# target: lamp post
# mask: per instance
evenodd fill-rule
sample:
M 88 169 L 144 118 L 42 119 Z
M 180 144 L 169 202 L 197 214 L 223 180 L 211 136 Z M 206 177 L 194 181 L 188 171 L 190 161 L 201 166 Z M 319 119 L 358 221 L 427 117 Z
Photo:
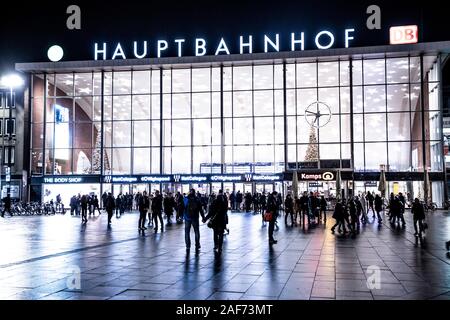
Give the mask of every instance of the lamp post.
M 13 97 L 14 90 L 23 86 L 24 82 L 20 76 L 16 74 L 11 74 L 1 78 L 0 85 L 9 88 L 10 98 L 9 113 L 8 122 L 9 126 L 7 125 L 5 126 L 7 130 L 8 136 L 8 153 L 7 166 L 5 174 L 6 181 L 8 186 L 7 189 L 7 196 L 10 192 L 11 184 L 11 176 L 10 178 L 12 163 L 12 143 L 13 125 L 12 127 L 13 122 L 12 111 L 14 98 Z

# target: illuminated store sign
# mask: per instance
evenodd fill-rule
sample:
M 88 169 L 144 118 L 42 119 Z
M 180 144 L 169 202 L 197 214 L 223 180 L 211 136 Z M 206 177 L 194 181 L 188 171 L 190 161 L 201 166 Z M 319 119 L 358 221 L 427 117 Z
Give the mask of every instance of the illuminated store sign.
M 280 180 L 280 176 L 278 175 L 253 175 L 253 181 L 275 181 Z
M 119 176 L 112 176 L 111 179 L 112 182 L 115 183 L 131 183 L 139 181 L 137 177 L 131 177 L 125 176 L 127 177 Z
M 180 181 L 183 182 L 206 182 L 208 179 L 208 177 L 206 176 L 181 176 Z
M 61 183 L 81 183 L 83 182 L 83 178 L 81 177 L 46 177 L 43 179 L 44 183 L 52 183 L 56 184 Z
M 242 176 L 240 175 L 231 176 L 219 175 L 213 175 L 215 176 L 211 176 L 211 181 L 226 182 L 242 181 Z
M 335 174 L 331 172 L 327 172 L 317 173 L 310 172 L 304 173 L 306 172 L 300 172 L 298 175 L 299 180 L 307 180 L 318 181 L 316 180 L 330 181 L 335 180 Z
M 349 28 L 342 32 L 334 33 L 328 30 L 323 30 L 311 35 L 304 32 L 285 34 L 264 35 L 255 40 L 252 35 L 242 36 L 233 40 L 222 38 L 217 43 L 209 43 L 205 38 L 196 38 L 188 41 L 182 38 L 170 40 L 162 39 L 151 41 L 134 41 L 131 43 L 117 43 L 111 44 L 104 42 L 94 44 L 94 60 L 123 59 L 140 59 L 154 57 L 160 58 L 167 56 L 167 52 L 171 51 L 176 52 L 178 57 L 185 56 L 184 52 L 193 50 L 195 56 L 215 55 L 248 54 L 254 53 L 254 47 L 263 45 L 264 53 L 271 52 L 280 52 L 282 44 L 289 46 L 290 51 L 305 51 L 305 42 L 313 40 L 314 46 L 306 49 L 329 49 L 335 46 L 337 37 L 344 40 L 345 48 L 349 47 L 351 42 L 354 38 L 355 29 Z M 231 48 L 236 44 L 238 45 L 235 53 Z
M 390 43 L 391 45 L 400 44 L 413 44 L 418 42 L 418 26 L 414 25 L 409 25 L 411 26 L 405 26 L 391 27 L 390 30 Z
M 144 176 L 139 178 L 141 182 L 154 183 L 165 182 L 169 182 L 171 181 L 171 177 L 169 176 Z

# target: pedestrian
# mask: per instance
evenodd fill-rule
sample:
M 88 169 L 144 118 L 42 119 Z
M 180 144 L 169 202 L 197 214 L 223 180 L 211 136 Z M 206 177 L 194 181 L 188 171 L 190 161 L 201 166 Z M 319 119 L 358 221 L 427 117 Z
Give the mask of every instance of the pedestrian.
M 76 215 L 78 216 L 80 215 L 81 207 L 81 196 L 79 193 L 76 200 Z
M 83 195 L 81 198 L 81 208 L 82 218 L 82 222 L 87 222 L 87 213 L 88 201 L 88 197 L 87 195 Z
M 109 192 L 105 202 L 105 206 L 108 216 L 108 226 L 112 225 L 111 224 L 111 220 L 113 215 L 113 211 L 115 208 L 115 204 L 116 202 L 113 195 Z
M 294 197 L 294 223 L 296 227 L 297 225 L 297 217 L 299 217 L 300 219 L 300 224 L 301 226 L 301 205 L 300 200 L 296 194 Z
M 167 218 L 167 224 L 170 225 L 172 224 L 171 218 L 173 214 L 173 211 L 176 205 L 174 198 L 171 192 L 169 192 L 164 198 L 163 204 L 164 206 L 164 211 Z
M 422 237 L 422 233 L 424 230 L 423 226 L 423 222 L 425 218 L 425 211 L 423 205 L 418 198 L 415 198 L 415 199 L 412 205 L 411 212 L 413 215 L 413 220 L 415 233 L 414 234 L 415 236 L 420 238 Z
M 101 213 L 99 205 L 99 201 L 97 195 L 94 195 L 93 202 L 93 213 L 95 216 L 95 210 L 97 209 L 99 213 L 100 216 Z
M 271 217 L 269 221 L 268 235 L 269 243 L 270 245 L 278 243 L 276 242 L 278 241 L 274 239 L 273 235 L 275 224 L 275 222 L 277 218 L 278 207 L 277 200 L 277 196 L 278 192 L 274 191 L 268 196 L 267 201 L 267 212 L 271 214 Z
M 161 195 L 160 194 L 159 190 L 157 190 L 156 189 L 154 198 L 152 200 L 151 206 L 152 212 L 152 216 L 154 223 L 154 232 L 156 233 L 158 229 L 158 218 L 161 225 L 160 229 L 162 233 L 164 230 L 163 220 L 162 215 L 162 204 L 163 200 Z
M 344 208 L 343 203 L 339 201 L 339 202 L 336 203 L 333 215 L 332 217 L 334 218 L 336 222 L 334 226 L 332 226 L 331 231 L 333 234 L 335 231 L 335 229 L 336 227 L 340 228 L 340 226 L 343 222 L 344 218 Z M 345 224 L 345 222 L 343 226 L 344 232 L 345 233 L 346 233 Z
M 305 215 L 307 218 L 308 222 L 308 226 L 310 225 L 309 200 L 307 191 L 306 191 L 302 193 L 304 194 L 303 195 L 300 199 L 301 215 L 300 219 L 301 221 L 301 225 L 303 221 L 303 228 L 305 228 Z
M 147 212 L 150 206 L 149 197 L 148 199 L 147 193 L 145 190 L 141 196 L 140 193 L 137 199 L 138 201 L 138 209 L 140 213 L 139 220 L 139 227 L 138 225 L 139 231 L 143 231 L 147 229 L 145 226 Z
M 236 209 L 240 212 L 241 208 L 241 204 L 243 200 L 243 196 L 241 192 L 240 191 L 239 189 L 236 195 L 236 199 L 237 207 Z
M 11 198 L 9 193 L 7 193 L 6 197 L 5 197 L 2 199 L 4 204 L 4 207 L 1 216 L 4 217 L 5 212 L 8 212 L 10 216 L 12 216 L 11 209 Z
M 108 195 L 106 192 L 107 191 L 105 191 L 102 196 L 102 206 L 103 210 L 107 211 L 106 210 L 106 202 Z
M 375 198 L 371 192 L 369 191 L 366 198 L 368 202 L 369 208 L 368 206 L 367 212 L 368 214 L 369 209 L 371 209 L 373 214 L 373 218 L 375 218 L 374 202 Z
M 285 199 L 284 206 L 285 204 L 285 225 L 287 225 L 288 218 L 289 214 L 291 218 L 291 226 L 294 226 L 294 203 L 292 197 L 290 193 L 288 193 Z
M 211 219 L 209 223 L 211 224 L 213 230 L 214 244 L 214 249 L 218 254 L 222 254 L 223 239 L 224 235 L 224 231 L 226 227 L 227 221 L 228 201 L 226 195 L 224 195 L 222 190 L 219 190 L 217 197 L 214 198 L 211 205 L 209 209 L 208 215 L 202 220 L 204 224 L 208 219 Z
M 180 191 L 178 191 L 175 198 L 176 204 L 176 222 L 178 223 L 182 223 L 183 219 L 184 207 L 184 199 L 183 195 L 181 195 Z
M 193 227 L 195 235 L 195 246 L 197 252 L 201 248 L 200 241 L 199 218 L 201 214 L 203 220 L 205 217 L 202 206 L 200 200 L 196 195 L 194 189 L 191 189 L 187 197 L 186 198 L 184 215 L 185 225 L 185 238 L 186 250 L 189 251 L 191 245 L 190 234 L 191 226 Z
M 73 195 L 70 200 L 71 215 L 74 215 L 76 212 L 77 203 L 77 199 L 75 195 Z
M 153 227 L 153 223 L 152 210 L 152 206 L 154 195 L 152 194 L 149 195 L 150 209 L 148 211 L 148 218 L 149 220 L 148 227 Z
M 356 237 L 356 228 L 358 219 L 357 210 L 357 206 L 354 198 L 351 198 L 349 201 L 348 205 L 350 217 L 350 230 L 352 237 L 352 238 Z
M 122 201 L 123 200 L 122 197 L 122 193 L 119 193 L 119 194 L 115 200 L 116 200 L 115 206 L 115 210 L 116 218 L 118 218 L 120 213 L 121 213 Z
M 378 222 L 378 224 L 381 224 L 382 220 L 380 213 L 383 210 L 382 205 L 383 207 L 383 202 L 381 196 L 377 194 L 375 197 L 374 201 L 375 205 L 375 209 L 377 214 Z
M 323 194 L 320 199 L 319 205 L 320 209 L 319 214 L 319 223 L 322 218 L 322 212 L 323 214 L 323 221 L 325 224 L 327 219 L 326 215 L 327 207 L 327 202 Z
M 233 211 L 237 210 L 236 209 L 236 195 L 234 191 L 232 191 L 230 195 L 231 209 Z

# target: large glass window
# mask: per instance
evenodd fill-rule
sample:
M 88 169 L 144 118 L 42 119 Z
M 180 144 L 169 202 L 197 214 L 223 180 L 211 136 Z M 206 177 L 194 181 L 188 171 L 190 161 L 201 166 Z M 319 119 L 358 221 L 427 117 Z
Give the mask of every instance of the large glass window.
M 391 171 L 422 171 L 425 167 L 432 171 L 441 171 L 443 167 L 439 63 L 435 56 L 424 56 L 422 73 L 420 57 L 373 58 L 366 56 L 349 61 L 344 58 L 325 61 L 300 60 L 286 62 L 286 78 L 284 82 L 283 64 L 271 64 L 212 66 L 134 70 L 33 75 L 32 80 L 31 168 L 33 174 L 84 174 L 101 173 L 100 157 L 103 148 L 103 173 L 121 174 L 172 173 L 204 173 L 219 172 L 222 164 L 226 173 L 257 172 L 282 172 L 287 161 L 289 168 L 336 168 L 351 169 L 352 162 L 356 171 L 378 171 L 383 164 Z M 421 79 L 425 95 L 421 100 Z M 354 86 L 350 89 L 350 71 Z M 286 147 L 288 158 L 284 160 Z

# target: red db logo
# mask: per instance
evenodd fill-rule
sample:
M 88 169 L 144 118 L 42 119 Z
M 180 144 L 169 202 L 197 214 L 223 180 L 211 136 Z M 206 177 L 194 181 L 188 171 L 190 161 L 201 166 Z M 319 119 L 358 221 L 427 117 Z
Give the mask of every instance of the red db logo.
M 417 43 L 418 41 L 418 28 L 415 24 L 410 26 L 406 26 L 392 27 L 390 29 L 390 43 L 391 45 L 400 44 L 408 44 Z

